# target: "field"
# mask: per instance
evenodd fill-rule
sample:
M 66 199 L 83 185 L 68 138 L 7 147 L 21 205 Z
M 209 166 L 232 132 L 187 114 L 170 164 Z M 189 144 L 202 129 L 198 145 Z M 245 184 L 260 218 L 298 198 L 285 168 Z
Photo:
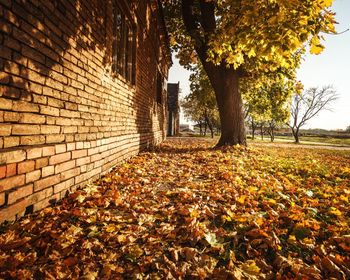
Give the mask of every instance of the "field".
M 153 151 L 143 153 L 122 164 L 88 187 L 71 194 L 59 204 L 10 225 L 3 225 L 0 237 L 0 278 L 35 279 L 250 279 L 350 279 L 350 151 L 298 146 L 254 143 L 247 147 L 233 147 L 213 149 L 213 140 L 193 138 L 178 138 L 168 140 Z
M 350 137 L 348 138 L 337 138 L 330 136 L 325 137 L 315 136 L 303 136 L 299 139 L 301 140 L 301 144 L 305 144 L 324 145 L 347 146 L 349 146 L 350 148 Z M 278 142 L 281 141 L 294 142 L 294 138 L 289 136 L 276 136 L 276 140 L 274 140 Z M 265 140 L 269 139 L 269 137 L 264 136 Z

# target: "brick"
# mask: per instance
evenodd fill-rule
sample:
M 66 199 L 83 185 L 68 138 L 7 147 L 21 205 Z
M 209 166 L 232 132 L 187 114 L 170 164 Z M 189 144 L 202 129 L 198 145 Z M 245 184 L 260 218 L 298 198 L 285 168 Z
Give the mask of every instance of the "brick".
M 55 147 L 53 146 L 46 146 L 48 147 L 43 147 L 42 154 L 44 156 L 50 156 L 55 154 Z
M 44 124 L 46 121 L 46 117 L 41 115 L 28 113 L 22 113 L 20 118 L 20 122 L 22 123 L 33 124 Z
M 80 118 L 80 112 L 78 111 L 74 111 L 62 109 L 60 109 L 60 115 L 61 117 L 74 118 Z
M 46 143 L 50 144 L 64 142 L 65 138 L 65 135 L 61 134 L 54 134 L 52 135 L 47 135 L 46 138 Z
M 60 199 L 60 195 L 58 194 L 54 194 L 56 195 L 51 195 L 48 197 L 38 202 L 33 205 L 34 207 L 33 206 L 34 211 L 37 211 L 47 207 L 51 205 L 51 201 L 55 200 L 56 201 Z
M 66 118 L 60 117 L 62 118 L 58 118 L 56 121 L 57 126 L 58 125 L 65 126 L 70 126 L 72 124 L 72 120 L 68 118 Z
M 43 135 L 31 135 L 29 136 L 21 136 L 20 139 L 20 145 L 24 146 L 27 145 L 37 145 L 44 144 L 45 142 L 45 136 Z
M 63 91 L 63 89 L 64 89 L 62 84 L 58 82 L 51 78 L 46 78 L 45 81 L 45 85 L 48 87 L 59 90 L 59 91 Z
M 26 152 L 23 150 L 14 150 L 12 151 L 0 152 L 0 165 L 3 164 L 15 163 L 23 161 L 26 157 Z
M 12 127 L 12 135 L 27 135 L 40 134 L 40 126 L 38 125 L 17 124 L 16 125 L 15 123 Z
M 79 158 L 76 160 L 76 164 L 77 166 L 81 166 L 87 164 L 91 162 L 90 157 L 88 156 L 89 157 Z
M 53 189 L 54 188 L 50 187 L 49 188 L 41 190 L 42 191 L 34 192 L 30 197 L 29 195 L 28 201 L 32 204 L 37 203 L 37 202 L 42 200 L 46 198 L 51 196 L 53 193 Z
M 73 159 L 77 158 L 81 158 L 87 156 L 87 150 L 75 150 L 77 151 L 72 151 L 72 157 Z
M 41 170 L 35 170 L 26 174 L 26 184 L 33 182 L 34 182 L 40 179 L 41 175 Z
M 93 154 L 99 153 L 100 149 L 100 147 L 95 147 L 97 148 L 92 148 L 88 149 L 88 153 L 89 157 L 91 155 L 95 155 Z
M 12 75 L 19 75 L 20 73 L 20 66 L 16 63 L 15 63 L 12 61 L 7 61 L 5 64 L 4 71 L 11 74 Z
M 12 49 L 19 51 L 20 51 L 21 45 L 20 47 L 20 42 L 9 36 L 6 36 L 4 41 L 4 45 L 9 48 Z
M 0 104 L 0 109 L 5 110 L 11 110 L 13 106 L 13 101 L 11 100 L 6 99 L 2 98 Z M 1 95 L 1 88 L 3 87 L 0 87 L 0 97 Z
M 7 22 L 1 17 L 0 18 L 0 31 L 4 32 L 5 33 L 10 34 L 12 32 L 12 28 L 11 24 Z M 2 2 L 4 2 L 3 0 Z
M 8 124 L 3 124 L 3 123 L 1 124 L 0 122 L 0 136 L 7 136 L 11 135 L 12 125 Z
M 7 177 L 6 176 L 6 165 L 2 165 L 4 166 L 0 166 L 0 179 Z
M 18 27 L 20 26 L 20 23 L 18 17 L 13 14 L 10 10 L 5 10 L 4 17 L 10 22 L 14 25 Z
M 28 202 L 25 200 L 23 199 L 13 204 L 2 209 L 1 208 L 0 215 L 0 222 L 8 221 L 12 221 L 16 219 L 16 215 L 23 211 L 28 206 Z
M 79 150 L 84 148 L 84 142 L 77 142 L 76 145 L 76 149 Z
M 13 101 L 13 105 L 12 109 L 13 111 L 22 112 L 39 112 L 39 106 L 36 104 L 31 103 L 23 101 Z
M 41 158 L 40 157 L 42 156 L 43 152 L 43 148 L 32 148 L 27 150 L 27 159 Z
M 70 178 L 78 176 L 80 173 L 80 169 L 78 166 L 77 168 L 71 169 L 67 171 L 62 172 L 61 175 L 61 179 L 64 180 L 70 179 Z
M 60 174 L 58 174 L 40 180 L 35 182 L 34 185 L 34 192 L 36 192 L 38 191 L 54 185 L 59 183 L 60 181 Z
M 54 193 L 58 193 L 64 191 L 62 190 L 67 190 L 72 186 L 74 185 L 74 178 L 72 178 L 68 180 L 60 183 L 54 186 Z
M 63 127 L 63 133 L 68 134 L 74 134 L 78 132 L 78 127 L 76 126 L 67 126 Z
M 60 108 L 64 108 L 64 102 L 58 99 L 54 98 L 48 98 L 48 105 L 52 107 Z
M 49 165 L 55 165 L 63 162 L 68 161 L 71 159 L 71 152 L 67 152 L 65 153 L 64 153 L 56 155 L 50 157 L 49 161 Z
M 2 84 L 1 95 L 5 95 L 5 92 L 9 90 L 10 88 L 6 86 L 6 87 L 3 85 L 8 84 L 9 84 L 11 79 L 10 80 L 11 76 L 11 75 L 5 72 L 0 72 L 0 83 Z
M 16 175 L 17 173 L 17 164 L 15 163 L 10 163 L 12 164 L 8 164 L 6 168 L 6 177 L 10 177 Z
M 40 53 L 34 49 L 26 46 L 27 45 L 22 45 L 22 52 L 23 56 L 24 56 L 33 60 L 39 62 L 43 64 L 45 64 L 45 56 Z
M 4 121 L 7 122 L 18 122 L 20 118 L 21 115 L 19 113 L 15 112 L 4 112 Z
M 40 95 L 36 94 L 33 94 L 32 92 L 33 102 L 35 103 L 42 104 L 46 104 L 47 102 L 47 97 L 45 96 Z
M 55 145 L 55 153 L 57 154 L 66 152 L 67 150 L 66 144 L 57 144 L 59 145 Z
M 75 167 L 75 160 L 73 160 L 59 164 L 55 166 L 55 174 L 58 174 L 64 171 L 71 169 Z
M 9 193 L 8 194 L 8 199 L 7 201 L 8 205 L 12 204 L 19 200 L 20 199 L 28 196 L 32 194 L 33 192 L 33 184 L 30 184 L 22 187 L 20 187 Z
M 55 108 L 50 106 L 40 105 L 40 114 L 54 116 L 59 116 L 59 109 Z
M 18 163 L 18 174 L 28 173 L 29 172 L 33 171 L 35 167 L 35 161 L 33 160 L 29 161 L 25 161 L 20 163 Z
M 48 176 L 53 175 L 55 170 L 54 171 L 54 166 L 45 166 L 47 167 L 43 167 L 42 170 L 42 177 L 44 178 Z
M 35 161 L 35 169 L 40 169 L 44 167 L 48 166 L 48 157 L 44 158 L 40 158 Z
M 24 185 L 25 181 L 25 175 L 23 174 L 21 175 L 19 175 L 7 178 L 0 180 L 0 192 L 8 190 Z
M 8 48 L 2 45 L 0 45 L 0 57 L 8 60 L 11 60 L 11 53 L 12 55 L 11 49 Z
M 52 125 L 41 125 L 41 134 L 59 134 L 61 130 L 61 127 L 60 126 Z
M 31 82 L 29 86 L 29 91 L 31 91 L 33 93 L 42 94 L 43 90 L 43 86 L 39 84 L 32 82 Z
M 74 144 L 76 143 L 67 143 L 67 151 L 71 151 L 75 150 L 76 145 Z
M 5 192 L 1 193 L 0 194 L 0 207 L 4 205 L 5 203 Z
M 8 148 L 15 147 L 19 146 L 20 142 L 20 138 L 18 137 L 4 137 L 4 148 Z

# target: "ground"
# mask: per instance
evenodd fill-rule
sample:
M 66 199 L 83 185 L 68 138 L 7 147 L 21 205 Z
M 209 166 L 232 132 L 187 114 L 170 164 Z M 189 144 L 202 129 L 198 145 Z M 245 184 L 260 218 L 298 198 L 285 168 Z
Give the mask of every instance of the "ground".
M 331 150 L 292 146 L 251 144 L 249 148 L 239 147 L 213 149 L 214 141 L 198 139 L 179 138 L 169 140 L 153 151 L 143 153 L 118 166 L 111 172 L 86 188 L 71 194 L 59 204 L 22 219 L 17 223 L 2 226 L 0 237 L 0 278 L 35 279 L 274 279 L 350 279 L 350 151 Z

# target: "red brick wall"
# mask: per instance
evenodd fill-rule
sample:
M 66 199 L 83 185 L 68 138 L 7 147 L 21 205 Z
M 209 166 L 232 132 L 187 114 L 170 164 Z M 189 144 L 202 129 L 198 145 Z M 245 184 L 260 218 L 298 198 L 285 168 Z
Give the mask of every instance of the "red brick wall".
M 159 27 L 160 22 L 155 1 L 125 1 L 134 3 L 132 7 L 134 18 L 137 23 L 137 42 L 136 85 L 129 84 L 121 77 L 111 71 L 113 22 L 112 17 L 112 0 L 50 0 L 0 0 L 0 221 L 12 220 L 22 215 L 45 207 L 66 195 L 67 190 L 73 190 L 94 179 L 117 163 L 162 140 L 165 134 L 165 105 L 156 102 L 156 72 L 158 68 L 167 77 L 169 61 L 166 50 L 163 46 L 164 35 Z

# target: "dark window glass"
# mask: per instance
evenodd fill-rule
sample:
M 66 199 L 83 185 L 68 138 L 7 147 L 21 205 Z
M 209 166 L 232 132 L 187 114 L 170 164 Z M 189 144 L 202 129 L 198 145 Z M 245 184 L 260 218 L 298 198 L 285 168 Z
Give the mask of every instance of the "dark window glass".
M 163 93 L 163 78 L 160 72 L 158 70 L 157 72 L 157 95 L 156 97 L 157 103 L 161 104 L 162 103 Z
M 136 47 L 136 35 L 134 26 L 131 21 L 129 16 L 123 12 L 123 9 L 119 5 L 115 3 L 113 8 L 114 20 L 113 53 L 112 68 L 114 72 L 118 73 L 125 78 L 125 79 L 135 85 L 135 65 L 136 61 L 135 57 Z

